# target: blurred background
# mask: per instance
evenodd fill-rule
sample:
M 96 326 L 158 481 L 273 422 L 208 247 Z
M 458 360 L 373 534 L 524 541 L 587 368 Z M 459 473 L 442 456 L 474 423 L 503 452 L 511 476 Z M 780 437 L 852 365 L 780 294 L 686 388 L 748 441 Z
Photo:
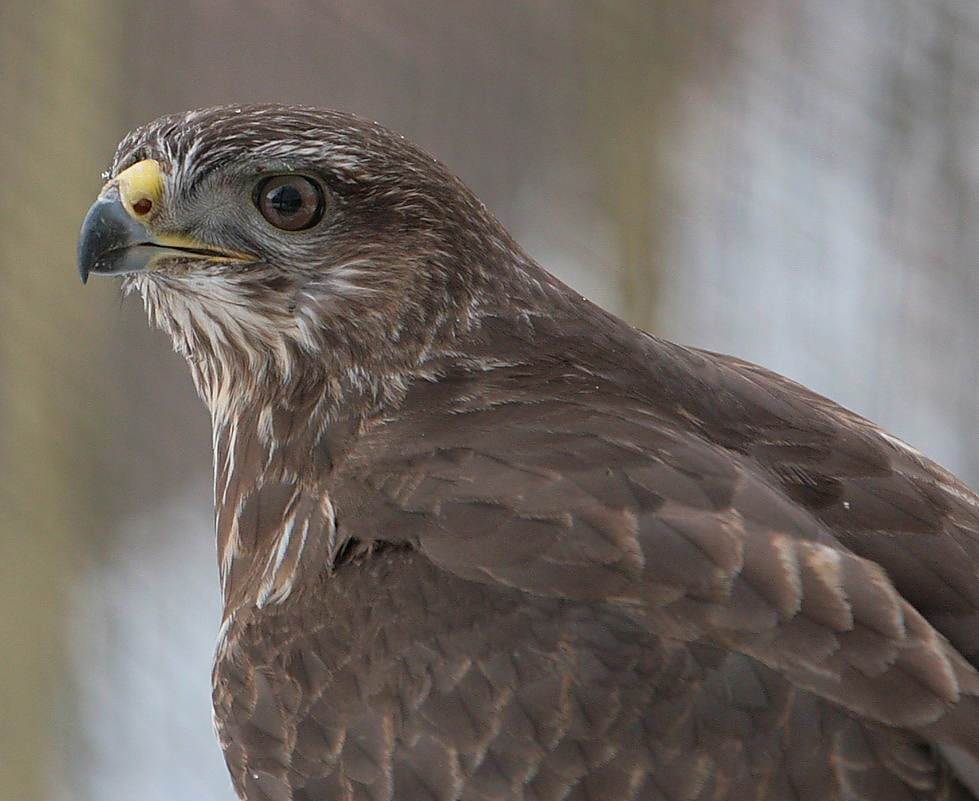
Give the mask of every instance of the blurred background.
M 0 797 L 9 801 L 230 801 L 233 796 L 210 725 L 209 669 L 219 616 L 210 498 L 209 423 L 184 367 L 161 334 L 149 331 L 137 298 L 122 299 L 115 281 L 96 278 L 83 288 L 74 267 L 75 236 L 118 139 L 131 127 L 163 114 L 218 102 L 279 101 L 340 107 L 383 122 L 429 149 L 463 177 L 539 261 L 583 292 L 654 333 L 761 362 L 845 403 L 979 484 L 979 5 L 973 0 L 405 0 L 181 0 L 141 4 L 109 0 L 0 0 L 0 303 Z

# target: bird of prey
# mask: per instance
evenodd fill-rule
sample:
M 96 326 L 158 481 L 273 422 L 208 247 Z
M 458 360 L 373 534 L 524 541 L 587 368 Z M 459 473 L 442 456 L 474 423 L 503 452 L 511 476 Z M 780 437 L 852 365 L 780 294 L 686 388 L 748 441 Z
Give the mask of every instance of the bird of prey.
M 82 228 L 80 273 L 119 274 L 184 356 L 213 421 L 217 541 L 224 610 L 212 682 L 216 728 L 237 794 L 248 801 L 843 801 L 976 798 L 956 767 L 979 754 L 979 497 L 942 468 L 876 426 L 792 381 L 736 358 L 673 344 L 637 330 L 587 301 L 532 261 L 464 184 L 423 150 L 376 124 L 334 111 L 273 105 L 211 108 L 165 117 L 126 135 Z

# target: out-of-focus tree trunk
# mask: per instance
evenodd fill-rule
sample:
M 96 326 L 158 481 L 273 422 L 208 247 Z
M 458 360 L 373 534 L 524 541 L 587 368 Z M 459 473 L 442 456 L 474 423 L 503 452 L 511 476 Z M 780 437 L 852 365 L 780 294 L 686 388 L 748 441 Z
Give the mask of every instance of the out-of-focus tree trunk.
M 111 130 L 104 122 L 116 85 L 103 68 L 103 52 L 113 36 L 116 11 L 108 0 L 93 0 L 83 9 L 67 0 L 41 0 L 33 5 L 6 3 L 0 12 L 0 162 L 4 164 L 0 209 L 0 562 L 0 797 L 8 801 L 37 801 L 48 796 L 53 771 L 58 769 L 52 725 L 65 698 L 66 589 L 79 564 L 80 540 L 97 517 L 97 500 L 104 492 L 97 479 L 99 431 L 82 408 L 100 401 L 96 393 L 81 397 L 74 394 L 86 373 L 94 380 L 104 364 L 97 356 L 108 333 L 102 325 L 106 297 L 83 297 L 73 268 L 75 235 L 82 210 L 98 183 L 99 163 L 92 157 Z

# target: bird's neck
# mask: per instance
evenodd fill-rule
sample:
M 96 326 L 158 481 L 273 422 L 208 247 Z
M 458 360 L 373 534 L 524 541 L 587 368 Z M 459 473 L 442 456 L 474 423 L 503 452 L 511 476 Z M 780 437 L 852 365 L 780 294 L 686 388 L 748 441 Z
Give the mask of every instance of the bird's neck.
M 218 558 L 227 615 L 243 606 L 263 606 L 281 602 L 318 580 L 330 566 L 340 545 L 334 520 L 333 488 L 337 471 L 361 435 L 381 414 L 380 410 L 396 405 L 389 392 L 372 384 L 366 387 L 341 376 L 322 374 L 321 365 L 311 365 L 291 381 L 250 383 L 244 393 L 228 389 L 219 404 L 211 404 L 214 454 L 214 486 Z

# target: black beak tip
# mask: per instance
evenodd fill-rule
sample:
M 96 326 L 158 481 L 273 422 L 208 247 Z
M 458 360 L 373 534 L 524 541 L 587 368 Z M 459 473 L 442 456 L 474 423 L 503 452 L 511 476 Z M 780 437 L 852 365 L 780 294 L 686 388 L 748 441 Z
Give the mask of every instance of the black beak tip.
M 92 205 L 82 223 L 77 253 L 78 271 L 83 284 L 87 283 L 88 276 L 92 273 L 112 274 L 129 271 L 127 259 L 128 248 L 149 238 L 146 228 L 128 214 L 121 203 L 116 189 L 112 189 Z
M 82 283 L 86 284 L 90 272 L 98 269 L 97 265 L 100 258 L 111 247 L 113 240 L 119 236 L 119 226 L 108 213 L 110 206 L 103 197 L 95 202 L 88 211 L 81 227 L 77 251 L 77 266 Z

